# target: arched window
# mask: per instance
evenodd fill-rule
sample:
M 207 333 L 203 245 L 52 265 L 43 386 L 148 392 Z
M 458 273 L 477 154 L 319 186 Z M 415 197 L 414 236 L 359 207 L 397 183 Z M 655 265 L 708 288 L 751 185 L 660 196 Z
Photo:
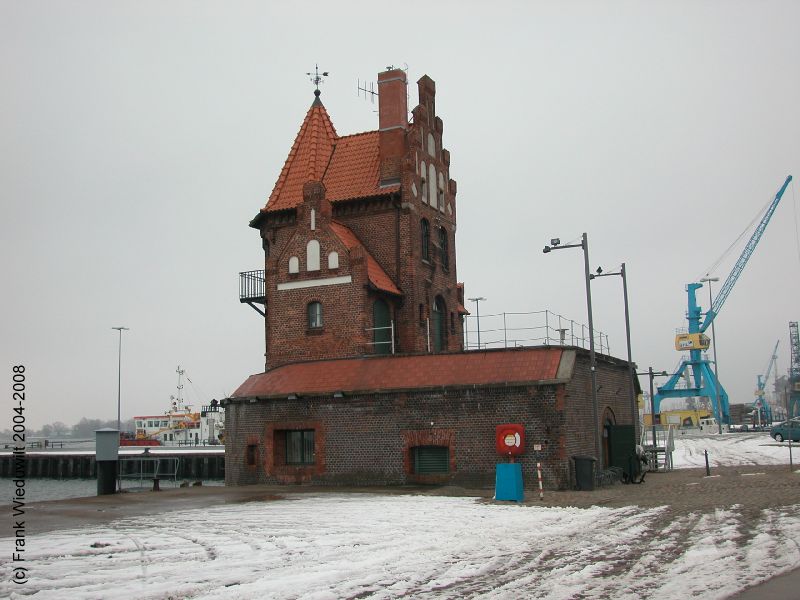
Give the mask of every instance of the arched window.
M 423 260 L 430 261 L 430 231 L 429 222 L 425 219 L 421 219 L 421 254 Z
M 428 133 L 428 149 L 427 147 L 428 152 L 431 156 L 435 156 L 436 154 L 436 148 L 435 139 L 432 133 Z
M 446 347 L 446 309 L 444 301 L 440 295 L 435 298 L 432 310 L 431 328 L 432 344 L 432 348 L 434 352 L 442 352 Z
M 392 347 L 391 322 L 389 305 L 383 299 L 377 299 L 373 305 L 373 340 L 374 352 L 377 354 L 392 354 Z
M 436 170 L 434 165 L 430 164 L 428 167 L 428 180 L 429 200 L 429 204 L 433 207 L 437 207 L 438 203 L 437 192 L 437 183 Z
M 428 193 L 429 185 L 427 179 L 426 163 L 422 160 L 420 163 L 421 191 L 421 198 L 423 203 L 428 203 Z
M 295 274 L 299 273 L 299 260 L 297 256 L 292 256 L 289 260 L 288 266 L 289 274 Z
M 307 310 L 308 320 L 308 327 L 311 329 L 323 327 L 322 303 L 315 301 L 308 304 Z
M 320 243 L 316 240 L 312 239 L 307 244 L 307 271 L 316 271 L 320 270 Z
M 443 227 L 439 229 L 439 236 L 440 258 L 442 267 L 445 271 L 449 271 L 449 260 L 448 239 L 447 230 Z
M 328 256 L 328 269 L 337 269 L 339 266 L 339 256 L 337 252 L 331 252 Z
M 443 173 L 439 171 L 438 178 L 438 201 L 439 207 L 442 212 L 445 212 L 445 189 Z

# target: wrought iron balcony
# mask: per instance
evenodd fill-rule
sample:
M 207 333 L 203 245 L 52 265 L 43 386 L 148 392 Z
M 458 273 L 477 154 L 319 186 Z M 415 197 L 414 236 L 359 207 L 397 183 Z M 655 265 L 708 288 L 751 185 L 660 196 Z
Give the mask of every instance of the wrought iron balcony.
M 265 270 L 254 270 L 252 271 L 240 272 L 240 292 L 239 294 L 240 302 L 248 304 L 263 316 L 266 313 L 255 304 L 266 305 L 265 288 Z

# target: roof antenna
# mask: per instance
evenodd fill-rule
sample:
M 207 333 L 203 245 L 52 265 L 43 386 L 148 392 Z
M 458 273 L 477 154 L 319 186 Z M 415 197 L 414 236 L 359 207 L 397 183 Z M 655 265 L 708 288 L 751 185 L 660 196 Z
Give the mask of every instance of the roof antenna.
M 315 72 L 307 72 L 306 75 L 309 76 L 310 81 L 315 84 L 315 88 L 314 95 L 318 98 L 321 92 L 320 93 L 319 85 L 325 82 L 323 78 L 329 76 L 329 72 L 325 71 L 320 73 L 318 68 L 318 64 L 315 64 Z
M 366 101 L 368 94 L 370 100 L 373 105 L 375 101 L 375 97 L 379 94 L 375 90 L 375 86 L 373 81 L 369 81 L 369 89 L 366 88 L 367 82 L 363 82 L 363 87 L 359 79 L 357 83 L 357 92 L 359 96 L 363 93 L 364 94 L 364 98 Z

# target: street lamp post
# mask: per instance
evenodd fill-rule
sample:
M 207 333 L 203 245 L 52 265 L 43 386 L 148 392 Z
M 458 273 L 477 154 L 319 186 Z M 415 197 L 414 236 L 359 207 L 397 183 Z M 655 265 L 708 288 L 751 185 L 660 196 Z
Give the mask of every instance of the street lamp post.
M 717 413 L 719 415 L 718 426 L 718 433 L 722 434 L 722 415 L 720 403 L 719 387 L 718 366 L 716 349 L 715 320 L 712 320 L 711 324 L 712 334 L 713 355 L 714 359 L 715 394 Z M 708 282 L 709 294 L 709 310 L 711 310 L 713 304 L 712 297 L 712 282 L 718 282 L 720 278 L 714 277 L 706 277 L 699 280 L 702 282 Z
M 112 327 L 112 329 L 117 330 L 119 333 L 118 368 L 118 402 L 117 429 L 121 436 L 121 358 L 122 336 L 122 332 L 130 329 L 126 327 Z
M 543 253 L 548 253 L 553 250 L 557 250 L 569 248 L 582 248 L 584 256 L 584 269 L 589 331 L 590 355 L 591 394 L 593 417 L 593 430 L 596 456 L 599 461 L 601 456 L 599 433 L 596 374 L 596 369 L 593 322 L 589 265 L 588 235 L 584 232 L 580 244 L 569 244 L 561 245 L 560 238 L 555 238 L 551 239 L 550 245 L 546 245 L 543 249 Z
M 476 312 L 477 334 L 477 339 L 478 349 L 481 350 L 480 327 L 480 320 L 479 305 L 480 301 L 484 301 L 487 299 L 483 297 L 478 297 L 474 298 L 468 298 L 469 301 L 476 303 Z
M 591 279 L 608 276 L 621 276 L 623 284 L 624 308 L 626 335 L 627 353 L 627 357 L 629 377 L 629 395 L 633 427 L 634 445 L 635 447 L 638 438 L 637 437 L 636 428 L 638 411 L 636 407 L 636 402 L 634 380 L 634 369 L 632 359 L 629 311 L 626 272 L 626 266 L 623 261 L 619 272 L 603 273 L 602 269 L 598 268 L 596 274 L 589 275 Z

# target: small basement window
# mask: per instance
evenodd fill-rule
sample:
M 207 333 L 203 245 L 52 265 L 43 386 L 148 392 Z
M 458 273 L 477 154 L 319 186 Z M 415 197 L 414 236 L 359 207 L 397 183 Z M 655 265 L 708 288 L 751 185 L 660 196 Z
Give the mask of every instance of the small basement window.
M 449 472 L 449 448 L 446 446 L 420 446 L 411 448 L 414 474 L 440 474 Z

